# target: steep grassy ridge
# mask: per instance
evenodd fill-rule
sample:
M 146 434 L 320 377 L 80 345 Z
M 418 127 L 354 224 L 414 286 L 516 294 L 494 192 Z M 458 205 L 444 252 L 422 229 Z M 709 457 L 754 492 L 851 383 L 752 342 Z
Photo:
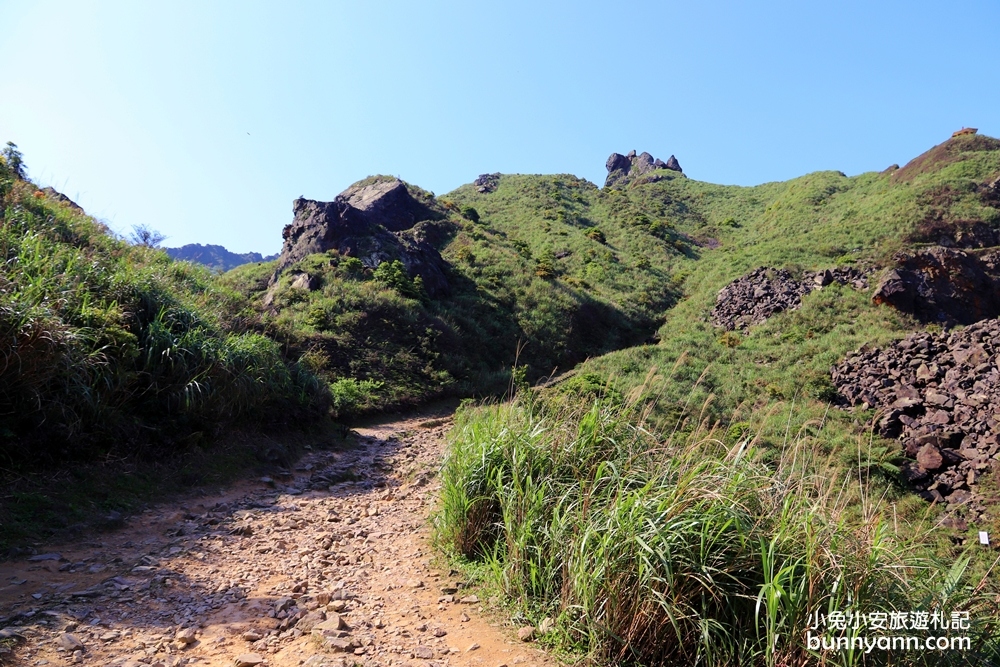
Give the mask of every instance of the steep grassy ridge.
M 468 395 L 505 391 L 515 359 L 531 380 L 565 369 L 591 356 L 642 342 L 653 334 L 676 297 L 677 285 L 669 269 L 695 247 L 665 228 L 652 231 L 632 228 L 608 217 L 597 203 L 601 196 L 593 184 L 568 176 L 506 176 L 482 213 L 409 186 L 412 194 L 436 212 L 440 219 L 419 224 L 420 233 L 438 248 L 447 265 L 448 293 L 430 298 L 419 277 L 412 278 L 391 261 L 373 268 L 335 251 L 313 255 L 285 268 L 274 290 L 268 288 L 275 264 L 241 267 L 222 276 L 220 281 L 252 299 L 275 336 L 302 351 L 331 384 L 338 414 L 349 414 L 416 402 L 444 394 Z M 313 281 L 309 289 L 294 282 L 304 273 Z M 491 202 L 507 203 L 508 208 L 494 211 Z M 604 225 L 594 226 L 592 208 Z
M 207 270 L 172 261 L 162 252 L 121 242 L 80 210 L 38 190 L 5 161 L 0 163 L 0 248 L 4 261 L 0 279 L 0 451 L 6 468 L 108 454 L 127 455 L 149 443 L 178 448 L 191 433 L 216 431 L 231 421 L 283 421 L 324 414 L 329 393 L 310 371 L 285 357 L 278 343 L 254 331 L 255 319 L 239 295 L 216 286 Z
M 999 643 L 995 553 L 978 545 L 976 530 L 1000 531 L 996 478 L 979 487 L 992 506 L 973 528 L 954 520 L 941 524 L 942 508 L 919 501 L 898 479 L 899 445 L 873 434 L 878 414 L 839 410 L 829 370 L 847 351 L 901 337 L 922 324 L 889 307 L 872 305 L 872 292 L 834 284 L 804 296 L 800 309 L 778 314 L 746 333 L 720 331 L 708 322 L 720 288 L 759 265 L 786 268 L 795 273 L 846 265 L 879 270 L 893 265 L 896 253 L 930 243 L 953 243 L 963 229 L 1000 229 L 1000 211 L 986 191 L 1000 174 L 1000 141 L 968 136 L 950 140 L 899 170 L 848 177 L 834 171 L 749 188 L 718 186 L 680 177 L 638 179 L 618 190 L 594 192 L 585 208 L 587 224 L 624 232 L 655 253 L 681 294 L 658 330 L 658 343 L 625 348 L 587 361 L 549 388 L 504 407 L 474 409 L 463 416 L 445 469 L 439 535 L 445 547 L 475 564 L 471 570 L 507 597 L 515 613 L 538 623 L 548 615 L 556 621 L 545 642 L 589 652 L 607 663 L 653 665 L 851 665 L 996 664 Z M 815 652 L 805 644 L 805 616 L 811 611 L 936 610 L 967 610 L 977 621 L 972 653 L 924 653 L 913 651 Z M 525 222 L 530 203 L 494 198 L 510 179 L 504 178 L 495 194 L 466 187 L 448 195 L 461 206 L 473 206 L 498 229 L 525 236 L 533 251 L 552 242 Z M 642 244 L 666 231 L 668 243 L 695 241 L 677 254 Z M 584 279 L 590 263 L 565 263 L 562 280 Z

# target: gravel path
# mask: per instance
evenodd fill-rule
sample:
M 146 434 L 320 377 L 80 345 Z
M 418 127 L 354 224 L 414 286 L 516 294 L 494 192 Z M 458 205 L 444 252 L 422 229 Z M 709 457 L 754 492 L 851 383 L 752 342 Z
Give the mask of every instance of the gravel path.
M 26 560 L 0 563 L 0 645 L 2 661 L 19 665 L 120 665 L 124 667 L 173 667 L 178 665 L 273 666 L 506 665 L 552 664 L 554 660 L 484 619 L 478 596 L 432 554 L 427 520 L 438 490 L 436 478 L 450 416 L 394 421 L 356 430 L 356 447 L 345 450 L 308 452 L 288 474 L 240 483 L 215 496 L 195 498 L 145 511 L 118 531 L 95 536 L 95 541 L 52 547 Z

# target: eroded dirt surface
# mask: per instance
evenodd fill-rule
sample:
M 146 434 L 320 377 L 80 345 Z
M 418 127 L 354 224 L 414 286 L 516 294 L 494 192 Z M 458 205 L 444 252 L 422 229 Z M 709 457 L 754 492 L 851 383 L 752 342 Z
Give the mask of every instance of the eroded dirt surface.
M 428 517 L 438 492 L 437 476 L 450 417 L 438 414 L 357 429 L 356 449 L 309 452 L 288 474 L 240 483 L 216 495 L 147 510 L 118 531 L 97 536 L 94 541 L 51 547 L 29 558 L 0 564 L 0 645 L 15 645 L 1 660 L 18 665 L 121 665 L 125 667 L 173 667 L 177 665 L 371 666 L 406 665 L 533 665 L 553 662 L 530 644 L 519 642 L 512 629 L 491 626 L 483 617 L 480 600 L 453 571 L 441 570 L 430 545 Z

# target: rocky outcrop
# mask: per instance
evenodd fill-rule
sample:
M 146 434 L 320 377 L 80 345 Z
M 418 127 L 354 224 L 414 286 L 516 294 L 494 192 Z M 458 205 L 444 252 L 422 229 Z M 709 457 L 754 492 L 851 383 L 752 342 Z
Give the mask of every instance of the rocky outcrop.
M 1000 176 L 983 185 L 981 189 L 981 196 L 984 203 L 995 207 L 1000 206 Z
M 85 210 L 67 196 L 51 187 L 47 186 L 40 190 L 49 198 L 57 201 L 82 214 Z
M 994 251 L 981 256 L 950 248 L 934 247 L 910 253 L 901 253 L 894 258 L 896 266 L 883 275 L 876 288 L 872 298 L 876 305 L 888 305 L 913 316 L 923 322 L 934 322 L 968 324 L 1000 315 L 1000 273 L 997 269 L 1000 264 L 1000 252 Z
M 744 330 L 764 322 L 776 313 L 800 308 L 802 296 L 832 283 L 849 284 L 860 290 L 868 289 L 867 275 L 854 267 L 829 269 L 805 273 L 802 280 L 796 280 L 787 270 L 764 267 L 760 267 L 729 283 L 718 293 L 716 305 L 711 314 L 711 321 L 716 326 L 728 330 Z
M 656 170 L 668 170 L 683 173 L 679 163 L 673 155 L 665 162 L 653 156 L 647 152 L 637 155 L 634 150 L 625 155 L 613 153 L 606 162 L 606 167 L 608 171 L 605 187 L 615 187 L 623 185 Z
M 300 198 L 293 203 L 294 220 L 283 229 L 284 242 L 277 270 L 272 279 L 272 285 L 284 269 L 309 255 L 334 250 L 342 254 L 360 259 L 364 265 L 374 268 L 384 261 L 401 260 L 411 277 L 421 276 L 428 294 L 434 297 L 447 293 L 446 264 L 433 243 L 442 236 L 436 221 L 443 216 L 429 206 L 413 197 L 403 182 L 393 178 L 380 178 L 358 183 L 344 191 L 330 203 Z
M 482 174 L 474 181 L 474 185 L 479 193 L 490 193 L 496 190 L 501 176 L 500 172 L 490 174 Z
M 879 408 L 878 429 L 882 436 L 901 439 L 908 461 L 903 468 L 903 476 L 925 499 L 964 507 L 973 519 L 983 508 L 976 490 L 978 480 L 1000 468 L 1000 367 L 1000 320 L 992 319 L 976 323 L 956 332 L 933 333 L 925 331 L 913 333 L 884 349 L 863 349 L 849 356 L 832 369 L 832 380 L 847 404 L 864 408 Z

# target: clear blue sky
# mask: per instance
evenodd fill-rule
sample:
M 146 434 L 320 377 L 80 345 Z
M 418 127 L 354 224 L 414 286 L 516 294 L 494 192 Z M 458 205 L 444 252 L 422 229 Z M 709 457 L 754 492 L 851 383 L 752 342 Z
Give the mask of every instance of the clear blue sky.
M 607 155 L 635 148 L 665 159 L 675 153 L 689 177 L 720 183 L 757 184 L 829 168 L 855 174 L 905 162 L 966 125 L 1000 136 L 999 2 L 629 2 L 319 2 L 60 2 L 0 0 L 0 143 L 13 140 L 23 151 L 31 178 L 60 189 L 121 232 L 143 223 L 168 235 L 167 245 L 216 242 L 236 251 L 276 252 L 295 197 L 329 200 L 350 184 L 372 173 L 394 174 L 441 195 L 483 173 L 574 173 L 602 185 Z

